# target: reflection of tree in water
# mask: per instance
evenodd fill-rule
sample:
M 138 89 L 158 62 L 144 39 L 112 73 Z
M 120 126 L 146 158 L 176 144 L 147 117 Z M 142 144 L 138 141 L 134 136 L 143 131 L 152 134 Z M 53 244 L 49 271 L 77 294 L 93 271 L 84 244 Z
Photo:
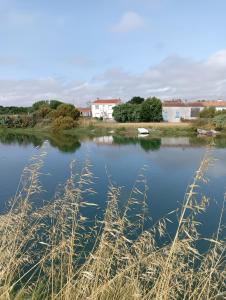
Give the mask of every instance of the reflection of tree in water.
M 54 134 L 49 137 L 49 142 L 53 147 L 57 147 L 60 151 L 65 152 L 73 153 L 74 152 L 79 148 L 80 148 L 81 144 L 76 138 L 76 137 L 68 135 L 60 134 Z
M 20 134 L 12 132 L 5 132 L 5 131 L 0 134 L 0 142 L 3 144 L 12 144 L 27 145 L 31 144 L 35 146 L 40 146 L 42 145 L 44 141 L 41 137 L 34 135 L 24 134 Z
M 190 144 L 194 146 L 203 146 L 212 145 L 217 148 L 226 148 L 226 137 L 221 136 L 213 137 L 204 136 L 200 137 L 194 137 L 189 139 Z
M 81 145 L 78 139 L 75 137 L 63 134 L 51 134 L 47 136 L 48 135 L 38 134 L 28 134 L 13 132 L 9 132 L 5 131 L 0 134 L 0 142 L 3 144 L 9 144 L 28 145 L 32 144 L 34 146 L 42 146 L 45 140 L 48 140 L 51 146 L 59 149 L 60 151 L 65 152 L 70 152 L 72 153 L 76 151 Z
M 116 144 L 138 144 L 146 151 L 151 151 L 158 150 L 161 146 L 161 139 L 159 138 L 146 139 L 142 138 L 137 138 L 118 136 L 113 136 L 113 142 Z
M 152 150 L 152 151 L 160 149 L 161 145 L 161 139 L 159 138 L 154 138 L 152 139 L 141 139 L 139 140 L 140 142 L 141 147 L 146 151 L 148 151 Z
M 215 147 L 220 148 L 226 148 L 226 137 L 216 137 L 214 140 Z

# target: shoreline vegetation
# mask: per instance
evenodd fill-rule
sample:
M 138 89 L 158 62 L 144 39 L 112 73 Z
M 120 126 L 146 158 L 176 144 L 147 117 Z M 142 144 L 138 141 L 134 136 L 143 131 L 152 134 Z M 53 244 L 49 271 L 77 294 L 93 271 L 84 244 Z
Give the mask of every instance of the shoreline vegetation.
M 217 130 L 220 135 L 226 135 L 226 115 L 225 111 L 217 111 L 214 107 L 206 108 L 201 112 L 199 117 L 195 120 L 190 121 L 182 120 L 176 123 L 162 122 L 162 105 L 161 100 L 155 97 L 144 99 L 140 97 L 133 97 L 130 101 L 113 107 L 113 115 L 116 121 L 109 121 L 96 118 L 89 118 L 81 117 L 79 111 L 74 105 L 65 103 L 57 100 L 39 101 L 34 103 L 31 107 L 4 107 L 0 106 L 0 131 L 7 129 L 24 130 L 24 132 L 65 132 L 72 135 L 79 135 L 83 134 L 92 135 L 108 134 L 111 130 L 119 134 L 127 136 L 133 136 L 137 135 L 137 128 L 141 127 L 148 128 L 151 136 L 155 137 L 166 136 L 188 136 L 197 134 L 197 129 L 200 128 L 210 130 L 212 129 Z
M 101 218 L 90 220 L 90 209 L 94 213 L 98 206 L 92 200 L 92 196 L 95 192 L 95 179 L 89 159 L 85 161 L 82 170 L 78 172 L 74 160 L 70 166 L 70 176 L 52 200 L 35 209 L 32 203 L 42 190 L 39 179 L 47 153 L 44 145 L 40 150 L 39 155 L 34 156 L 29 166 L 24 169 L 16 194 L 10 202 L 8 211 L 0 216 L 0 298 L 22 300 L 29 299 L 42 300 L 46 299 L 77 300 L 83 299 L 108 300 L 187 299 L 196 300 L 207 299 L 223 299 L 225 295 L 225 241 L 223 233 L 223 217 L 226 194 L 224 197 L 217 230 L 213 236 L 202 237 L 199 232 L 201 223 L 199 218 L 208 208 L 209 199 L 202 193 L 201 186 L 208 183 L 206 175 L 209 165 L 213 163 L 210 148 L 206 153 L 197 170 L 191 183 L 188 187 L 180 207 L 164 216 L 154 224 L 147 226 L 146 221 L 149 215 L 147 211 L 148 189 L 146 178 L 146 168 L 142 168 L 127 200 L 120 204 L 122 188 L 115 185 L 109 180 L 106 198 L 106 207 Z M 206 244 L 206 251 L 200 251 L 198 245 L 201 242 Z M 170 233 L 169 228 L 172 221 L 176 226 L 176 231 Z

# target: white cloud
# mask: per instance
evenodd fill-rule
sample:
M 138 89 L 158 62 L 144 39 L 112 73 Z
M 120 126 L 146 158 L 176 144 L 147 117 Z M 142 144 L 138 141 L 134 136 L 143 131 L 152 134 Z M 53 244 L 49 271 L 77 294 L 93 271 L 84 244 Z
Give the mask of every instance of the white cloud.
M 119 68 L 110 69 L 101 74 L 97 75 L 89 81 L 79 81 L 66 83 L 62 80 L 51 78 L 32 80 L 0 80 L 0 105 L 29 105 L 36 100 L 41 99 L 57 98 L 80 105 L 84 104 L 89 100 L 99 97 L 109 98 L 114 97 L 119 97 L 125 101 L 136 95 L 146 97 L 153 96 L 157 96 L 163 99 L 175 98 L 196 99 L 213 99 L 224 98 L 226 101 L 226 64 L 223 58 L 225 51 L 223 50 L 212 55 L 207 59 L 203 61 L 198 61 L 182 58 L 178 56 L 172 56 L 167 58 L 158 64 L 151 67 L 141 74 L 133 74 L 126 72 Z
M 118 23 L 117 23 L 111 27 L 111 31 L 116 32 L 126 32 L 133 31 L 137 29 L 139 29 L 145 26 L 145 22 L 144 18 L 135 12 L 129 11 L 130 12 L 126 12 L 121 18 Z

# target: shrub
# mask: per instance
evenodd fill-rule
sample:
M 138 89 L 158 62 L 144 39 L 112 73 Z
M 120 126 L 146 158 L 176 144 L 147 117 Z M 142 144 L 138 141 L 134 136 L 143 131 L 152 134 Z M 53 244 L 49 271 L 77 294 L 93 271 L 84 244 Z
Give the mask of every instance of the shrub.
M 56 130 L 63 130 L 70 129 L 76 126 L 74 125 L 76 124 L 74 120 L 73 119 L 73 118 L 67 116 L 65 117 L 61 116 L 57 118 L 53 121 L 53 128 Z
M 131 102 L 132 100 L 124 104 L 119 105 L 113 108 L 113 115 L 114 119 L 118 122 L 158 122 L 162 120 L 162 105 L 161 100 L 155 97 L 153 97 L 140 102 L 139 104 L 135 104 L 137 100 L 135 98 L 135 102 Z
M 53 112 L 52 116 L 56 118 L 61 117 L 59 116 L 66 117 L 70 117 L 74 120 L 77 120 L 79 118 L 80 114 L 78 110 L 73 106 L 75 105 L 69 104 L 62 104 L 58 106 L 55 112 Z
M 214 117 L 213 119 L 213 123 L 216 129 L 221 130 L 225 128 L 226 128 L 226 113 L 224 114 L 220 114 Z
M 199 118 L 213 118 L 215 115 L 216 111 L 215 107 L 209 107 L 205 108 L 201 111 L 199 116 L 201 117 Z
M 155 97 L 153 97 L 145 100 L 141 105 L 140 121 L 149 122 L 158 122 L 162 121 L 162 105 L 161 100 Z

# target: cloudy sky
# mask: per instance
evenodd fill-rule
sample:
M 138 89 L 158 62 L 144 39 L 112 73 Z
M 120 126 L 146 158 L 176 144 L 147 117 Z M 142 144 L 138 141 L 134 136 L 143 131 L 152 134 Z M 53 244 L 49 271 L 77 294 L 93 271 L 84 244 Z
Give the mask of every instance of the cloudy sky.
M 123 101 L 137 95 L 146 97 L 155 95 L 163 99 L 177 98 L 192 99 L 226 99 L 226 0 L 191 0 L 187 1 L 177 0 L 85 0 L 0 0 L 0 105 L 29 105 L 36 100 L 56 98 L 71 102 L 77 105 L 83 105 L 97 97 L 102 98 L 120 97 Z

